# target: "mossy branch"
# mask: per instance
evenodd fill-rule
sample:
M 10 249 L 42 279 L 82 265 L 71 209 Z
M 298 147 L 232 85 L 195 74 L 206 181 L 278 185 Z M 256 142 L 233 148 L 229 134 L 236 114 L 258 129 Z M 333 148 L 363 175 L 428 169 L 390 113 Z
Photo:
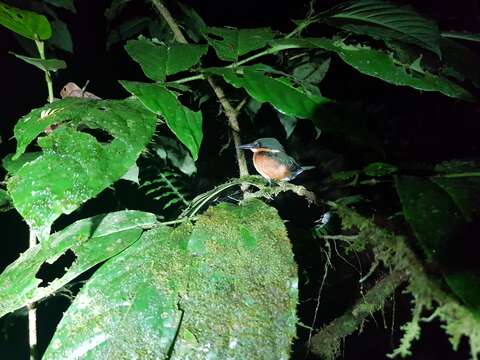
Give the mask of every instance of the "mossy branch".
M 370 289 L 353 307 L 353 308 L 324 327 L 316 334 L 311 338 L 311 352 L 326 359 L 334 359 L 339 353 L 342 339 L 356 331 L 370 314 L 383 308 L 385 301 L 390 297 L 397 287 L 407 280 L 407 274 L 402 271 L 394 271 L 386 276 Z
M 450 338 L 450 342 L 455 350 L 458 346 L 460 340 L 464 335 L 469 339 L 472 358 L 477 359 L 480 352 L 480 319 L 454 296 L 441 287 L 441 283 L 427 274 L 421 262 L 408 244 L 406 238 L 394 234 L 385 229 L 378 227 L 373 221 L 362 216 L 355 211 L 345 206 L 332 202 L 327 202 L 342 220 L 342 228 L 350 234 L 355 230 L 357 237 L 350 242 L 349 247 L 358 251 L 368 249 L 372 250 L 376 258 L 385 268 L 390 269 L 394 272 L 399 272 L 408 275 L 408 284 L 406 291 L 413 296 L 413 319 L 402 327 L 404 335 L 398 348 L 389 357 L 408 355 L 413 341 L 417 340 L 420 336 L 420 321 L 428 321 L 437 318 L 445 323 L 443 327 Z M 434 309 L 432 313 L 427 320 L 422 317 L 422 312 Z

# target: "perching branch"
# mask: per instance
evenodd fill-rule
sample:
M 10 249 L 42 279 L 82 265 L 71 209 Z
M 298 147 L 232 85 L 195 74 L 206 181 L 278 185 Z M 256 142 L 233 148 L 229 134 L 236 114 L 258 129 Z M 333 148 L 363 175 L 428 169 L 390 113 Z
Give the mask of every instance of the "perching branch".
M 242 144 L 240 136 L 240 129 L 237 117 L 238 113 L 234 108 L 226 97 L 222 88 L 216 84 L 214 80 L 210 77 L 206 77 L 207 80 L 212 88 L 224 110 L 225 114 L 227 117 L 229 126 L 232 132 L 234 141 L 240 177 L 249 175 L 246 161 L 244 153 L 239 147 Z M 151 0 L 152 3 L 167 23 L 175 36 L 176 41 L 186 44 L 188 43 L 174 19 L 169 11 L 160 0 Z

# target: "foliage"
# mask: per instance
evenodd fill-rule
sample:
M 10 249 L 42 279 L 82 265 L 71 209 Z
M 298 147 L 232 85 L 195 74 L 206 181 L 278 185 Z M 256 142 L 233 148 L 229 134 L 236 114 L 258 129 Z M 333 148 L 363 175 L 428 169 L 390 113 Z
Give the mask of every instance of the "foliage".
M 80 357 L 99 356 L 106 359 L 123 358 L 135 358 L 140 354 L 146 358 L 167 358 L 176 359 L 217 357 L 222 358 L 243 359 L 256 352 L 260 358 L 286 358 L 289 352 L 290 342 L 295 333 L 297 287 L 296 268 L 284 225 L 275 210 L 258 200 L 251 200 L 239 206 L 224 204 L 211 208 L 197 220 L 195 227 L 188 223 L 174 229 L 163 227 L 148 231 L 130 248 L 104 265 L 86 284 L 64 317 L 45 355 L 46 359 L 62 358 L 76 354 Z M 86 305 L 93 311 L 84 312 Z M 94 341 L 88 348 L 82 345 Z
M 331 268 L 331 245 L 341 259 L 360 253 L 371 269 L 359 282 L 369 284 L 369 291 L 328 325 L 316 316 L 327 273 L 323 274 L 310 333 L 296 341 L 308 352 L 333 358 L 339 355 L 341 340 L 362 326 L 368 315 L 383 308 L 397 287 L 406 282 L 412 303 L 412 320 L 403 325 L 404 335 L 390 357 L 410 355 L 412 343 L 421 337 L 423 314 L 441 320 L 455 350 L 464 335 L 469 341 L 472 358 L 480 354 L 480 289 L 476 262 L 467 257 L 480 212 L 480 168 L 474 160 L 454 160 L 434 165 L 404 164 L 389 153 L 387 134 L 371 132 L 373 100 L 361 98 L 349 103 L 323 85 L 337 76 L 338 57 L 358 82 L 380 83 L 390 90 L 408 86 L 414 99 L 423 91 L 458 100 L 457 106 L 466 107 L 477 101 L 479 74 L 475 52 L 457 40 L 478 41 L 478 34 L 441 32 L 434 21 L 419 14 L 414 8 L 380 0 L 355 0 L 317 11 L 313 1 L 308 15 L 288 34 L 266 28 L 209 27 L 195 11 L 182 6 L 173 19 L 158 0 L 150 2 L 161 13 L 129 14 L 130 0 L 113 0 L 104 14 L 109 22 L 108 50 L 122 44 L 144 81 L 118 80 L 130 96 L 124 99 L 87 98 L 84 87 L 75 98 L 53 99 L 53 73 L 67 67 L 60 55 L 73 50 L 71 35 L 54 8 L 76 12 L 72 0 L 45 0 L 36 12 L 0 3 L 0 25 L 34 42 L 39 56 L 12 55 L 44 72 L 50 102 L 20 118 L 15 126 L 16 152 L 3 158 L 6 189 L 0 189 L 0 211 L 17 210 L 40 242 L 32 246 L 0 274 L 0 316 L 47 297 L 94 267 L 91 275 L 63 316 L 43 358 L 136 358 L 187 359 L 192 358 L 285 359 L 290 356 L 298 319 L 295 310 L 299 302 L 297 268 L 284 221 L 268 202 L 278 206 L 291 191 L 311 204 L 308 214 L 329 209 L 316 225 L 309 225 L 307 246 L 310 254 L 315 238 L 327 256 L 324 270 Z M 293 155 L 315 163 L 316 169 L 306 187 L 292 184 L 273 184 L 258 176 L 245 176 L 239 137 L 269 137 L 275 127 L 284 129 Z M 110 188 L 120 193 L 119 179 L 129 180 L 129 191 L 138 202 L 126 206 L 121 195 L 115 194 L 119 205 L 107 214 L 84 217 L 84 206 L 101 206 L 99 198 Z M 72 253 L 75 261 L 60 277 L 43 286 L 40 276 L 42 267 Z M 234 142 L 241 177 L 235 178 L 231 167 L 222 176 L 219 155 Z M 230 127 L 217 121 L 219 103 Z M 373 285 L 369 277 L 385 273 L 384 279 Z M 329 25 L 329 31 L 317 31 L 315 24 Z M 259 118 L 273 114 L 271 125 Z M 382 128 L 392 126 L 394 120 L 386 118 Z M 306 280 L 299 288 L 319 285 Z M 156 214 L 144 204 L 154 201 Z M 253 122 L 238 122 L 246 114 Z M 327 144 L 319 151 L 318 137 Z M 300 138 L 298 128 L 310 135 Z M 380 225 L 370 219 L 381 215 Z M 388 207 L 377 206 L 379 197 Z M 290 210 L 297 204 L 287 200 Z M 358 211 L 345 205 L 356 204 Z

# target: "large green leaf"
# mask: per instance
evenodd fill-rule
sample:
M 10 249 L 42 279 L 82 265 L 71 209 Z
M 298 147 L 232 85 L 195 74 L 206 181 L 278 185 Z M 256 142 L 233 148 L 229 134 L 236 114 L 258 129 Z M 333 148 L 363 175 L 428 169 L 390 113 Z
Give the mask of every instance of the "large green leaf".
M 45 16 L 29 11 L 20 9 L 0 2 L 0 25 L 4 26 L 18 34 L 33 40 L 47 40 L 52 34 L 52 30 L 50 24 Z
M 295 334 L 297 293 L 297 274 L 290 243 L 282 220 L 274 209 L 255 199 L 241 206 L 223 204 L 209 210 L 199 218 L 195 226 L 186 224 L 176 229 L 161 227 L 144 234 L 140 240 L 102 266 L 82 289 L 62 320 L 45 354 L 44 360 L 72 358 L 90 359 L 217 359 L 288 359 L 291 342 Z
M 78 221 L 59 232 L 52 234 L 50 238 L 30 248 L 0 274 L 0 317 L 26 305 L 31 302 L 37 301 L 52 294 L 82 273 L 99 263 L 106 260 L 122 251 L 136 241 L 142 233 L 142 227 L 152 227 L 156 222 L 156 215 L 139 211 L 131 211 L 127 210 L 96 216 Z M 64 275 L 45 286 L 40 286 L 41 280 L 35 276 L 43 264 L 52 264 L 68 250 L 72 251 L 76 258 L 74 263 L 66 271 Z
M 480 56 L 465 46 L 456 41 L 449 39 L 442 39 L 441 43 L 443 56 L 442 65 L 442 74 L 456 79 L 462 82 L 468 79 L 478 88 L 480 88 L 480 68 L 478 64 L 480 64 Z
M 22 155 L 28 145 L 49 126 L 54 124 L 58 126 L 50 135 L 39 137 L 38 142 L 43 151 L 42 155 L 22 166 L 8 181 L 7 186 L 15 207 L 25 219 L 32 229 L 43 239 L 48 236 L 50 225 L 62 214 L 70 213 L 87 200 L 95 196 L 126 173 L 135 162 L 138 156 L 152 137 L 156 123 L 156 116 L 147 110 L 136 100 L 95 100 L 79 98 L 68 98 L 34 110 L 19 120 L 14 130 L 15 137 L 17 141 L 17 152 L 12 159 L 16 160 Z M 104 137 L 107 142 L 100 142 L 86 131 L 96 131 L 100 138 Z
M 421 16 L 413 9 L 409 6 L 400 5 L 382 0 L 361 0 L 346 3 L 324 13 L 324 16 L 320 16 L 320 20 L 324 20 L 333 25 L 356 33 L 365 34 L 376 38 L 385 39 L 395 39 L 414 44 L 422 47 L 435 53 L 441 58 L 441 52 L 439 43 L 440 37 L 440 33 L 437 25 L 432 21 Z
M 478 262 L 475 256 L 468 257 L 476 243 L 476 239 L 472 239 L 468 232 L 480 217 L 480 171 L 474 169 L 474 164 L 460 161 L 450 161 L 436 166 L 437 170 L 450 172 L 428 178 L 405 176 L 396 176 L 396 185 L 406 219 L 414 231 L 419 243 L 427 254 L 428 258 L 440 265 L 446 282 L 455 295 L 459 297 L 466 306 L 480 318 L 480 284 L 478 274 L 473 269 L 477 268 Z
M 397 191 L 400 198 L 403 210 L 404 216 L 412 228 L 418 241 L 429 259 L 430 260 L 444 261 L 448 256 L 448 243 L 456 234 L 463 221 L 462 215 L 452 198 L 437 185 L 425 178 L 410 176 L 396 176 L 395 180 Z
M 223 76 L 227 82 L 238 88 L 243 88 L 256 100 L 261 103 L 267 102 L 283 114 L 294 117 L 312 119 L 322 105 L 333 101 L 324 97 L 306 94 L 299 88 L 294 87 L 285 77 L 275 78 L 268 76 L 262 71 L 257 71 L 257 67 L 243 67 L 243 75 L 237 74 L 235 69 L 221 68 L 214 68 L 206 69 L 206 71 Z
M 57 59 L 45 59 L 28 57 L 24 56 L 11 52 L 10 51 L 11 54 L 27 63 L 36 67 L 44 71 L 56 71 L 60 69 L 64 69 L 67 67 L 65 61 Z
M 226 61 L 237 61 L 239 57 L 250 52 L 264 47 L 274 38 L 274 34 L 271 29 L 267 28 L 245 29 L 238 29 L 211 27 L 203 27 L 201 30 L 207 41 L 215 50 L 219 58 Z
M 206 45 L 182 44 L 175 44 L 170 46 L 162 45 L 157 45 L 147 40 L 144 39 L 140 40 L 131 40 L 127 42 L 125 48 L 128 53 L 135 61 L 139 63 L 146 76 L 156 81 L 164 81 L 166 76 L 182 71 L 187 70 L 199 62 L 200 58 L 206 53 L 207 49 Z
M 199 151 L 203 136 L 202 127 L 202 112 L 194 112 L 181 104 L 174 93 L 168 90 L 162 84 L 153 84 L 125 81 L 119 81 L 125 89 L 134 95 L 151 111 L 161 116 L 165 119 L 168 126 L 177 137 L 190 151 L 194 159 L 197 160 Z
M 71 36 L 68 28 L 65 22 L 58 20 L 52 21 L 53 32 L 52 37 L 49 39 L 48 43 L 59 49 L 72 53 L 73 53 L 73 44 Z
M 466 90 L 456 83 L 442 76 L 433 74 L 428 72 L 422 73 L 417 72 L 409 65 L 396 62 L 393 57 L 383 51 L 360 45 L 349 45 L 340 40 L 329 39 L 325 38 L 311 38 L 307 40 L 314 46 L 336 52 L 342 60 L 364 74 L 382 79 L 384 81 L 397 85 L 409 86 L 419 90 L 428 91 L 438 91 L 448 96 L 474 102 L 474 97 Z
M 40 152 L 27 152 L 29 153 L 24 153 L 19 156 L 16 160 L 13 160 L 13 158 L 14 154 L 10 154 L 5 157 L 2 161 L 2 165 L 9 174 L 10 175 L 12 175 L 16 173 L 25 163 L 30 162 L 38 158 L 42 153 Z

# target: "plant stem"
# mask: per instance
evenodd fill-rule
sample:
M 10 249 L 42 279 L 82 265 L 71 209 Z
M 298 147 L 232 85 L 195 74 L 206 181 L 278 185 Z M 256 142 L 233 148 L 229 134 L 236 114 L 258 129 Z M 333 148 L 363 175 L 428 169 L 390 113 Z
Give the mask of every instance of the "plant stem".
M 28 313 L 28 322 L 29 344 L 30 360 L 37 360 L 37 315 L 35 306 L 34 302 L 27 305 Z M 30 231 L 29 236 L 29 248 L 36 246 L 36 237 L 34 232 Z
M 28 322 L 29 344 L 30 360 L 35 360 L 38 358 L 37 353 L 37 314 L 34 302 L 27 305 L 28 313 Z M 44 73 L 48 91 L 48 102 L 51 103 L 54 101 L 53 86 L 51 75 L 49 71 L 45 69 Z M 45 60 L 44 42 L 35 39 L 35 43 L 41 59 Z M 37 244 L 36 233 L 30 230 L 29 235 L 29 248 L 33 247 Z
M 239 147 L 242 144 L 240 136 L 240 130 L 237 117 L 237 113 L 229 101 L 225 96 L 223 89 L 215 83 L 215 82 L 211 77 L 207 76 L 206 78 L 213 90 L 222 106 L 227 117 L 229 126 L 232 132 L 234 141 L 240 177 L 248 175 L 248 169 L 244 153 Z M 155 7 L 168 24 L 174 35 L 176 40 L 180 43 L 188 44 L 188 42 L 182 33 L 179 27 L 168 10 L 160 0 L 150 0 Z M 241 188 L 245 191 L 245 186 Z
M 53 86 L 53 84 L 50 72 L 47 70 L 45 70 L 45 79 L 47 84 L 48 94 L 48 102 L 51 103 L 54 101 Z M 44 42 L 35 39 L 35 43 L 41 59 L 46 61 L 44 47 Z

